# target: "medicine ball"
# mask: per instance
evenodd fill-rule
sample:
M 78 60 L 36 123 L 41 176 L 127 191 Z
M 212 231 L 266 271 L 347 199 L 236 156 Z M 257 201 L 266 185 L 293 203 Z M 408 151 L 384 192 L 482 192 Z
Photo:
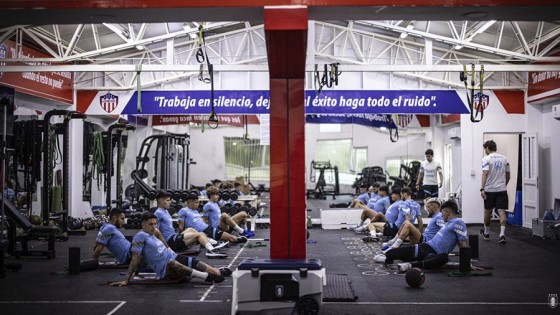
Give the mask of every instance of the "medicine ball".
M 418 268 L 415 267 L 410 269 L 406 272 L 405 278 L 407 283 L 410 287 L 416 288 L 422 286 L 425 280 L 425 276 L 422 270 Z

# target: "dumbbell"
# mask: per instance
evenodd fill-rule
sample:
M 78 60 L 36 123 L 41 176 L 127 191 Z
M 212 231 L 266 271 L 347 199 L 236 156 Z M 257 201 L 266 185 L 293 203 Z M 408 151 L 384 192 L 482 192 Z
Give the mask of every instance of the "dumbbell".
M 221 190 L 220 193 L 220 198 L 225 201 L 229 201 L 230 199 L 230 192 L 226 190 Z
M 242 207 L 238 204 L 235 204 L 231 206 L 229 213 L 231 216 L 235 215 L 241 211 L 240 208 Z
M 234 201 L 238 200 L 239 194 L 240 193 L 236 190 L 233 190 L 229 192 L 229 196 L 230 196 L 229 198 Z
M 257 211 L 258 212 L 256 207 L 251 206 L 250 208 L 249 206 L 248 212 L 247 212 L 249 216 L 253 216 L 257 215 Z
M 232 206 L 231 204 L 226 204 L 224 205 L 220 208 L 220 209 L 222 213 L 225 213 L 230 214 L 230 210 Z

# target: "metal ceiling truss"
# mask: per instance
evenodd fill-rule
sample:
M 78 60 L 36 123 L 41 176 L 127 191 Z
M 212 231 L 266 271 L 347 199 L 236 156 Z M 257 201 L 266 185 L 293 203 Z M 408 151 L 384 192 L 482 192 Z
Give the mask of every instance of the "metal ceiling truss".
M 462 70 L 463 64 L 485 65 L 485 88 L 504 89 L 520 89 L 525 87 L 526 71 L 536 71 L 545 67 L 534 62 L 559 62 L 560 58 L 542 57 L 560 44 L 560 26 L 552 23 L 539 22 L 531 24 L 532 29 L 518 22 L 472 21 L 459 22 L 447 21 L 423 22 L 424 30 L 419 29 L 420 21 L 347 21 L 345 25 L 316 21 L 310 29 L 314 31 L 314 55 L 308 59 L 317 64 L 339 62 L 341 72 L 382 72 L 393 73 L 388 78 L 402 77 L 417 80 L 420 88 L 440 87 L 449 88 L 462 88 L 457 72 Z M 181 80 L 198 80 L 200 65 L 195 57 L 199 44 L 197 22 L 167 24 L 81 24 L 77 25 L 17 26 L 0 29 L 0 41 L 15 37 L 17 47 L 30 43 L 49 54 L 49 58 L 35 58 L 34 61 L 47 63 L 50 70 L 35 66 L 34 71 L 75 71 L 75 84 L 77 90 L 130 90 L 136 88 L 137 73 L 139 69 L 142 88 L 157 88 Z M 215 68 L 215 76 L 219 77 L 221 72 L 268 72 L 263 25 L 253 26 L 247 22 L 203 23 L 206 34 L 206 51 Z M 0 62 L 26 62 L 27 58 L 8 58 Z M 490 33 L 494 36 L 491 45 L 483 41 Z M 7 66 L 5 71 L 18 71 L 15 66 Z M 313 65 L 308 65 L 307 70 L 313 72 Z M 506 38 L 506 33 L 515 35 Z M 495 31 L 487 32 L 492 26 Z

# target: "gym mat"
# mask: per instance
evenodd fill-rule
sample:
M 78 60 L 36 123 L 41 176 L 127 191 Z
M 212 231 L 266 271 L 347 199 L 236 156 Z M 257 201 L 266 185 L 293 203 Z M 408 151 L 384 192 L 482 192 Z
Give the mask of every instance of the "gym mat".
M 355 302 L 358 298 L 355 294 L 350 281 L 347 274 L 334 274 L 332 275 L 326 275 L 327 279 L 327 284 L 324 288 L 323 293 L 323 302 Z

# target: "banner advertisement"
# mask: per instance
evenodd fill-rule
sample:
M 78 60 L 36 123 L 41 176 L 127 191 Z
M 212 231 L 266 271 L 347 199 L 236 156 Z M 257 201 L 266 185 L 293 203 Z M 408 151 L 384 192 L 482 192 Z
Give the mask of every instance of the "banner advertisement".
M 401 90 L 397 91 L 381 90 L 357 90 L 353 91 L 343 90 L 323 91 L 319 93 L 313 90 L 305 93 L 305 101 L 306 114 L 457 114 L 467 114 L 468 110 L 456 91 L 424 90 Z M 158 115 L 186 115 L 209 114 L 211 110 L 210 101 L 210 91 L 141 91 L 141 109 L 139 113 L 137 104 L 138 92 L 93 92 L 78 93 L 78 108 L 88 114 L 129 114 Z M 269 94 L 268 90 L 253 90 L 233 91 L 214 91 L 214 111 L 218 114 L 268 114 L 270 106 Z
M 19 92 L 67 104 L 73 104 L 73 76 L 72 72 L 32 72 L 6 73 L 0 72 L 0 84 L 12 87 Z M 33 62 L 33 58 L 47 58 L 52 56 L 46 54 L 27 47 L 21 47 L 21 51 L 18 52 L 16 45 L 13 41 L 8 40 L 0 44 L 0 58 L 28 58 L 30 61 L 25 63 L 30 66 L 37 65 L 50 65 L 50 63 L 40 62 Z

